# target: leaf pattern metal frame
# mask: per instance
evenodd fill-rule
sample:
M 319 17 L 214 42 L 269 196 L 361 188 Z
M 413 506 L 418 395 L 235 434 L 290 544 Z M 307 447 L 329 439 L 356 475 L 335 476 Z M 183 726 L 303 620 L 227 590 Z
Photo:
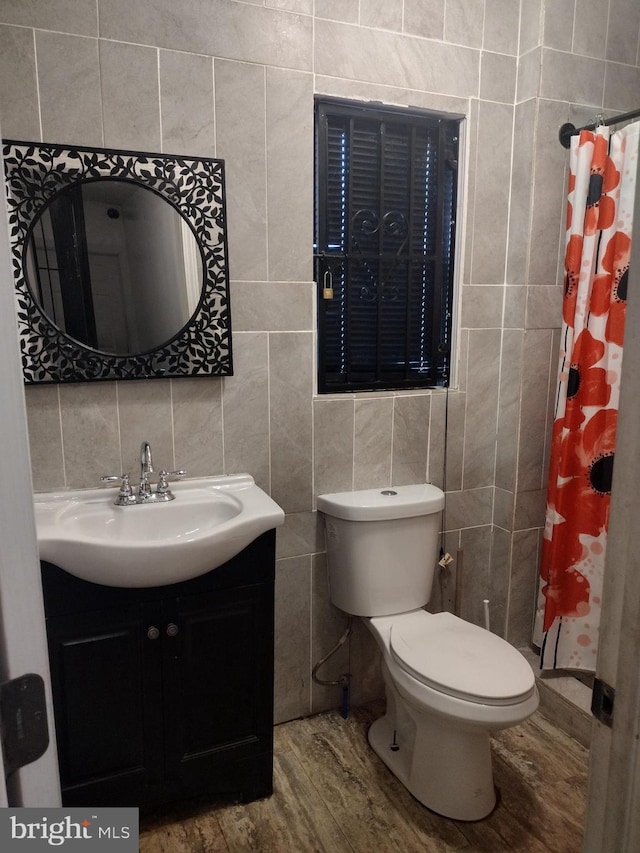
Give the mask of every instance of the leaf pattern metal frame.
M 59 383 L 189 376 L 220 376 L 232 374 L 232 360 L 225 203 L 224 160 L 186 157 L 3 140 L 3 149 L 10 237 L 23 375 L 26 384 Z M 203 287 L 199 305 L 185 326 L 168 342 L 151 351 L 130 355 L 113 355 L 83 345 L 60 330 L 43 312 L 32 295 L 25 274 L 24 258 L 33 223 L 51 198 L 64 188 L 82 181 L 102 178 L 132 181 L 144 185 L 169 202 L 187 221 L 195 234 L 203 259 Z

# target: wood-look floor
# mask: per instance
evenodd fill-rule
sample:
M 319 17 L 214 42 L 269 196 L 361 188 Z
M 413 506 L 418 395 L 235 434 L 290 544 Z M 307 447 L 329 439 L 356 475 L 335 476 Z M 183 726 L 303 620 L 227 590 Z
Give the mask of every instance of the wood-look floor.
M 516 850 L 525 853 L 580 853 L 584 819 L 588 752 L 537 713 L 525 723 L 494 736 L 494 777 L 499 793 L 498 806 L 486 820 L 471 823 L 454 821 L 437 816 L 417 802 L 395 778 L 368 746 L 365 731 L 383 707 L 378 704 L 353 709 L 346 721 L 335 711 L 278 726 L 275 731 L 274 796 L 244 806 L 221 801 L 195 801 L 140 820 L 140 851 L 146 853 L 298 853 L 356 851 L 382 853 L 389 851 L 466 851 L 470 853 L 499 853 Z

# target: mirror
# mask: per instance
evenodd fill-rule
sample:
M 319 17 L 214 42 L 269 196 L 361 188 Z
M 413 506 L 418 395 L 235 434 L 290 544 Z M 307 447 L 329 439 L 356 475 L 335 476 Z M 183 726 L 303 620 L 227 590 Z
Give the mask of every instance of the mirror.
M 232 372 L 224 200 L 224 163 L 220 160 L 74 148 L 6 140 L 3 148 L 24 382 L 30 383 L 207 375 L 228 375 Z
M 194 234 L 186 221 L 172 205 L 148 188 L 128 181 L 101 180 L 73 185 L 52 198 L 34 220 L 24 255 L 27 284 L 38 306 L 57 327 L 80 343 L 107 353 L 137 354 L 162 346 L 181 330 L 198 307 L 202 288 L 202 257 Z

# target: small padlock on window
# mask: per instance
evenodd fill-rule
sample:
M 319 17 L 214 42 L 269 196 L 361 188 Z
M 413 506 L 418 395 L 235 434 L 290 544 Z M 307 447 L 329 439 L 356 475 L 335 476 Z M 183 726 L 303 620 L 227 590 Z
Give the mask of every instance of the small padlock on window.
M 333 299 L 334 295 L 333 282 L 333 276 L 331 270 L 326 270 L 323 277 L 323 282 L 322 295 L 323 299 L 328 300 Z

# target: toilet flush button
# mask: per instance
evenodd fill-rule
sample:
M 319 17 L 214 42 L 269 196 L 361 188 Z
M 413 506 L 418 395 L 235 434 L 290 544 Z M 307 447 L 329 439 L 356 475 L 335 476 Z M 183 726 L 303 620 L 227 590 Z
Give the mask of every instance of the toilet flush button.
M 381 494 L 385 496 L 397 496 L 398 492 L 390 489 L 386 489 L 381 491 Z

